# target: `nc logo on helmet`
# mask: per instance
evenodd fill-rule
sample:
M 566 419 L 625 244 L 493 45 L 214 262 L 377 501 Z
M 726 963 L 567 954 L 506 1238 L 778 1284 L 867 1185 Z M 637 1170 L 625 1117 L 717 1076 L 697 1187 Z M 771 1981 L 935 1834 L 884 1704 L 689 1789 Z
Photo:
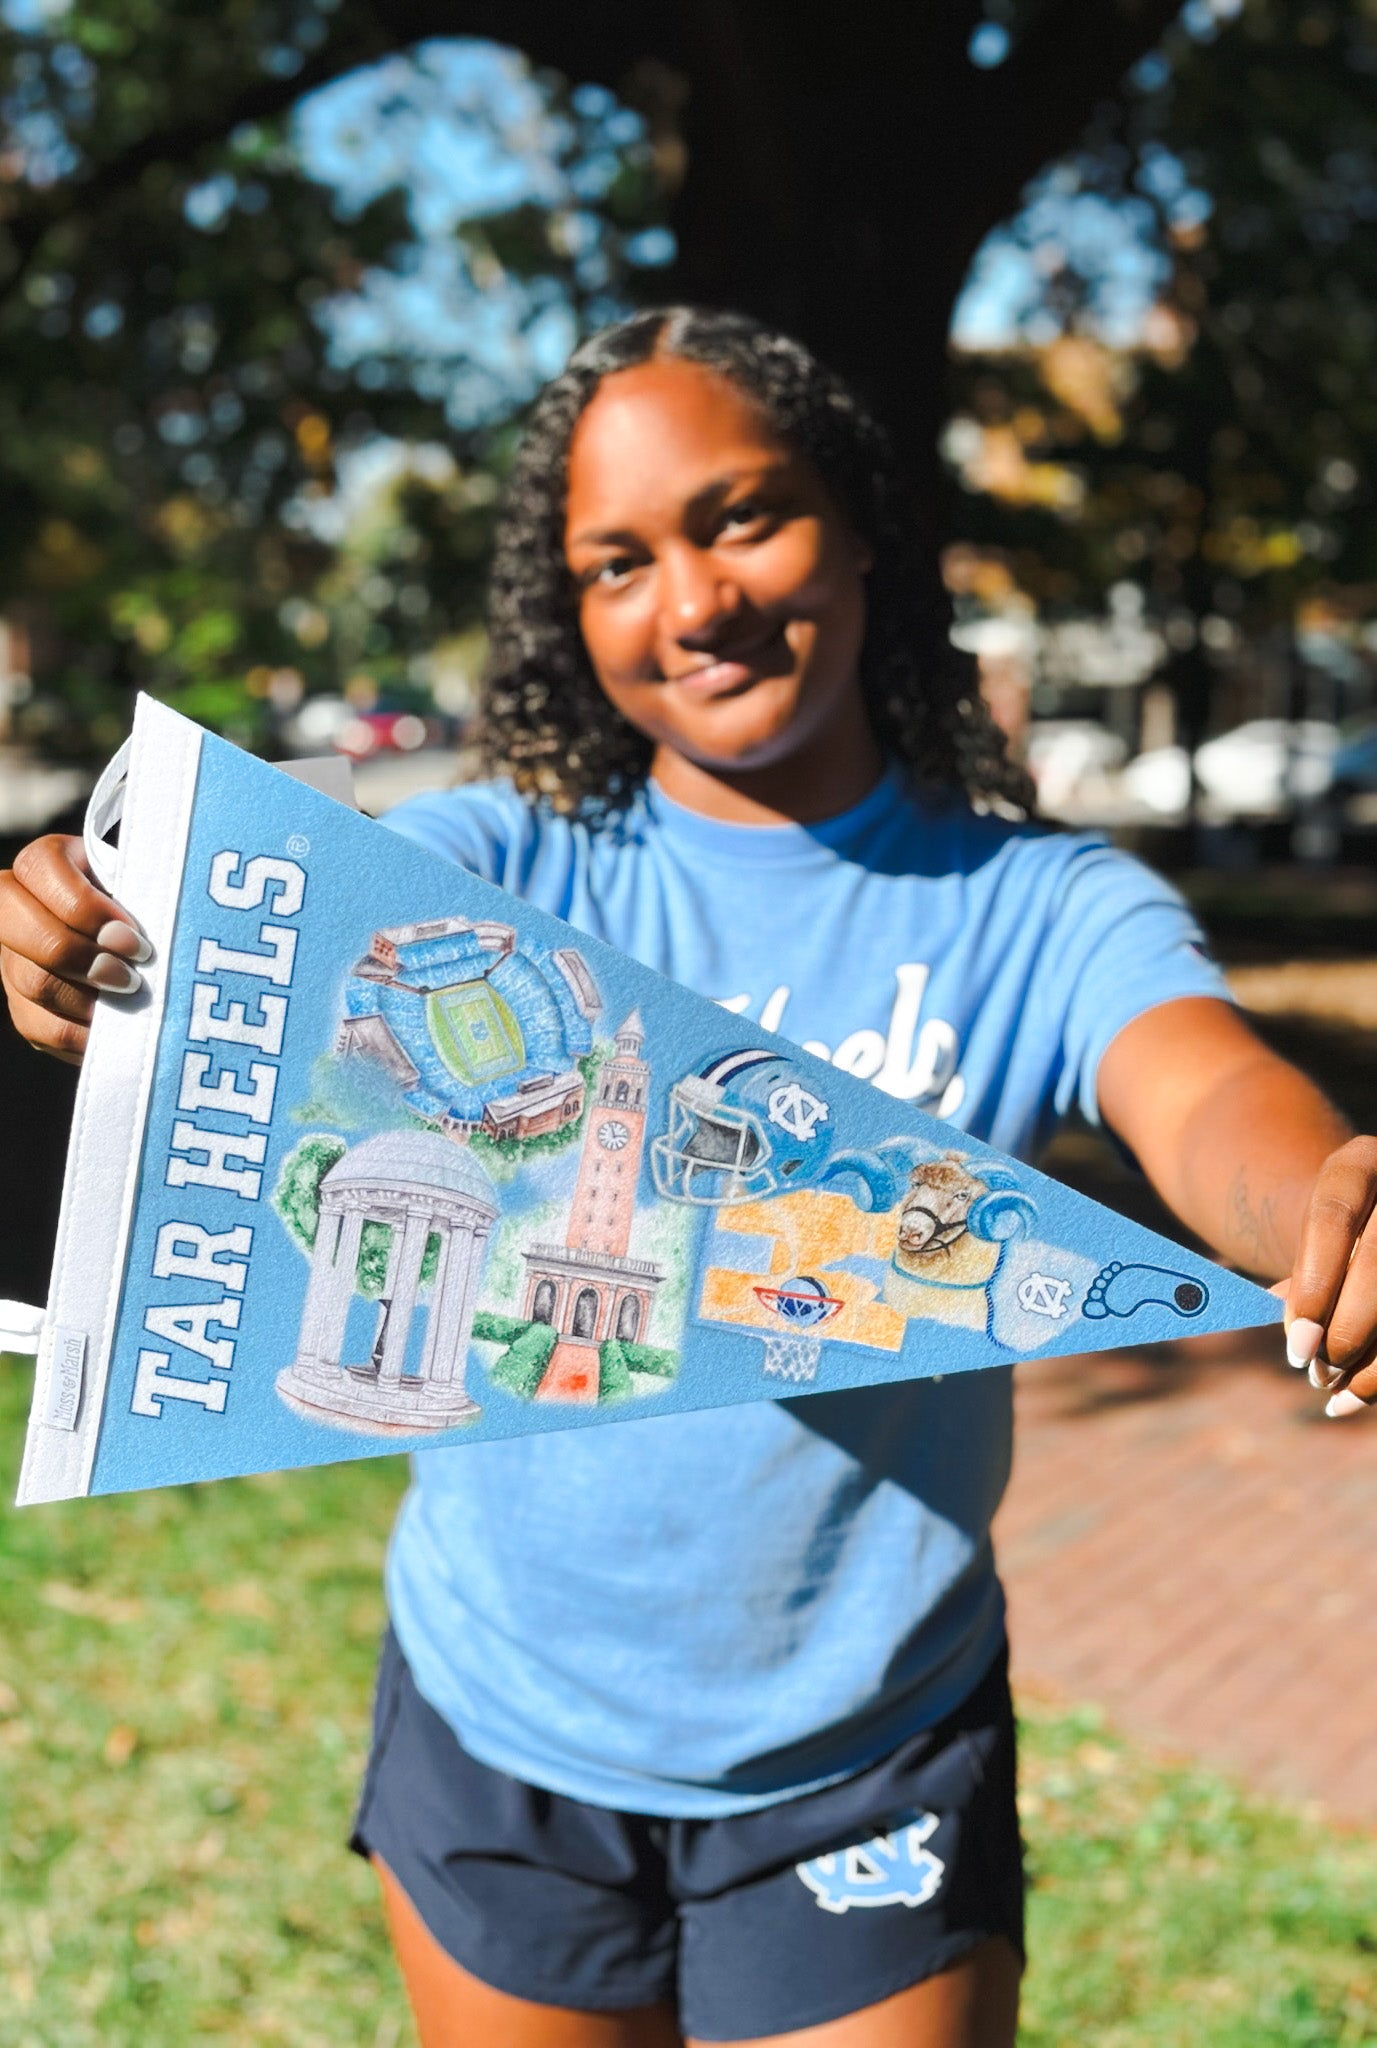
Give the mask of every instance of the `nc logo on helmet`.
M 940 1889 L 946 1863 L 923 1846 L 940 1824 L 937 1816 L 925 1811 L 903 1828 L 796 1865 L 797 1875 L 814 1894 L 821 1909 L 841 1915 L 853 1907 L 865 1908 L 898 1905 L 917 1907 L 931 1900 Z
M 755 1200 L 818 1182 L 832 1144 L 829 1103 L 806 1085 L 797 1066 L 788 1058 L 760 1048 L 746 1048 L 717 1057 L 671 1086 L 667 1129 L 651 1142 L 652 1175 L 659 1195 L 673 1201 L 718 1206 Z
M 819 1098 L 805 1090 L 798 1081 L 779 1085 L 770 1092 L 767 1104 L 769 1121 L 800 1141 L 811 1140 L 816 1125 L 829 1119 L 828 1105 Z

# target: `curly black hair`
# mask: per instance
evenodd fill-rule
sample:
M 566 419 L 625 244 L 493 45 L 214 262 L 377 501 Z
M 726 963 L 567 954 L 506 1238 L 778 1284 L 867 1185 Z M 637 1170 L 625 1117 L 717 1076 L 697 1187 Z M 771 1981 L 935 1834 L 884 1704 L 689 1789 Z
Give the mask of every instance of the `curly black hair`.
M 804 452 L 874 557 L 867 578 L 867 621 L 860 662 L 864 697 L 877 739 L 887 754 L 908 765 L 916 782 L 1031 814 L 1034 790 L 978 693 L 974 661 L 950 642 L 951 611 L 934 546 L 926 545 L 886 435 L 848 386 L 797 342 L 739 314 L 683 306 L 643 311 L 588 338 L 537 398 L 516 457 L 499 520 L 489 587 L 489 651 L 478 745 L 486 771 L 509 776 L 526 799 L 595 819 L 624 808 L 648 774 L 652 743 L 614 711 L 598 685 L 579 632 L 577 594 L 564 553 L 567 456 L 577 421 L 606 376 L 658 356 L 678 357 L 718 372 L 757 404 L 777 433 Z

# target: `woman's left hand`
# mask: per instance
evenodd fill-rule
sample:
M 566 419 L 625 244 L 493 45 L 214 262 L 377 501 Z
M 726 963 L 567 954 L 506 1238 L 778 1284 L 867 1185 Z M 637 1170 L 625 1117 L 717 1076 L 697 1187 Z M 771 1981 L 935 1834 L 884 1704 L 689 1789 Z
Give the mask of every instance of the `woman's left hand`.
M 1377 1401 L 1377 1137 L 1359 1135 L 1329 1155 L 1316 1178 L 1304 1218 L 1299 1249 L 1285 1292 L 1288 1359 L 1297 1369 L 1309 1368 L 1311 1383 L 1331 1394 L 1325 1412 L 1335 1418 L 1355 1414 Z

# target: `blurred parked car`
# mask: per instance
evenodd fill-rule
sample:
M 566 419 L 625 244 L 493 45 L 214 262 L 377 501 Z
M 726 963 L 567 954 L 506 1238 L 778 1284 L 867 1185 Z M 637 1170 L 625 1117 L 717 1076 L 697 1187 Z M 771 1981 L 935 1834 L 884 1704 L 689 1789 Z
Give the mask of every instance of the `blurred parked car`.
M 1332 762 L 1332 783 L 1337 791 L 1377 790 L 1377 718 L 1350 723 L 1341 730 L 1341 742 Z
M 1124 768 L 1120 781 L 1123 792 L 1134 804 L 1163 819 L 1180 820 L 1189 809 L 1191 793 L 1191 759 L 1185 748 L 1172 745 L 1149 750 L 1139 755 Z
M 332 751 L 337 736 L 356 716 L 355 710 L 342 696 L 327 694 L 307 698 L 282 724 L 280 730 L 282 740 L 294 753 L 309 755 Z
M 1030 726 L 1025 761 L 1037 788 L 1040 808 L 1050 815 L 1060 815 L 1065 808 L 1093 798 L 1098 785 L 1124 762 L 1128 750 L 1123 738 L 1089 720 L 1041 721 Z
M 1317 721 L 1256 720 L 1201 745 L 1194 758 L 1196 776 L 1214 814 L 1229 818 L 1262 817 L 1284 815 L 1295 804 L 1320 797 L 1330 788 L 1340 737 L 1335 725 Z
M 335 749 L 359 761 L 381 753 L 414 753 L 424 748 L 443 746 L 448 743 L 450 722 L 436 715 L 423 716 L 412 710 L 391 711 L 374 710 L 354 714 L 334 735 L 333 744 Z
M 295 753 L 307 755 L 335 751 L 361 762 L 388 753 L 411 754 L 429 747 L 450 747 L 457 737 L 458 721 L 440 714 L 408 705 L 360 709 L 339 695 L 321 695 L 307 699 L 280 728 L 284 743 Z

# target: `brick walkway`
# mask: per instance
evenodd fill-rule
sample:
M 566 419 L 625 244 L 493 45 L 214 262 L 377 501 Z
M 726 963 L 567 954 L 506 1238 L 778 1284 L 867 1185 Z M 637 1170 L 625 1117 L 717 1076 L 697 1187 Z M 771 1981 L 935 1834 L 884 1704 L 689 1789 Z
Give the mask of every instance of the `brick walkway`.
M 538 1388 L 537 1399 L 564 1402 L 593 1403 L 597 1401 L 600 1373 L 599 1349 L 596 1344 L 581 1340 L 560 1339 L 554 1346 L 548 1366 Z
M 1026 1366 L 1018 1374 L 1019 1437 L 1014 1482 L 995 1531 L 1010 1595 L 1015 1680 L 1048 1697 L 1097 1703 L 1122 1730 L 1160 1749 L 1222 1768 L 1256 1789 L 1293 1802 L 1315 1802 L 1341 1823 L 1377 1828 L 1377 1417 L 1327 1422 L 1320 1398 L 1281 1362 L 1280 1334 L 1267 1331 Z

